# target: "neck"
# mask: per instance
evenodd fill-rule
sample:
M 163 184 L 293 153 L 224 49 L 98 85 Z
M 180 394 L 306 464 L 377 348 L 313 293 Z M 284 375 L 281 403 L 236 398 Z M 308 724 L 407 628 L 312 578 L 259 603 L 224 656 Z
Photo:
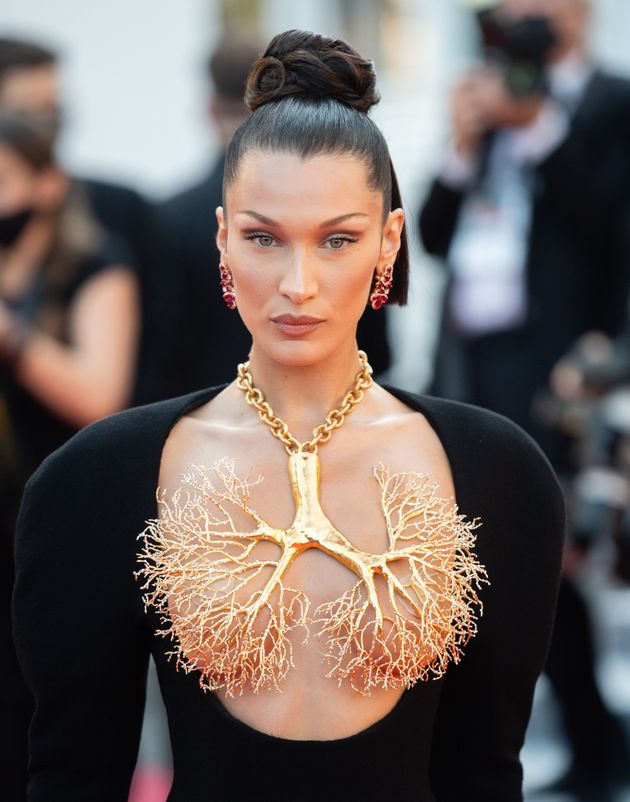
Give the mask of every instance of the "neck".
M 310 439 L 313 428 L 321 423 L 329 411 L 338 407 L 347 391 L 353 387 L 360 367 L 357 344 L 354 339 L 347 347 L 341 348 L 324 360 L 315 364 L 297 367 L 280 364 L 253 346 L 250 357 L 250 369 L 254 385 L 261 390 L 276 415 L 286 422 L 290 432 L 300 441 Z

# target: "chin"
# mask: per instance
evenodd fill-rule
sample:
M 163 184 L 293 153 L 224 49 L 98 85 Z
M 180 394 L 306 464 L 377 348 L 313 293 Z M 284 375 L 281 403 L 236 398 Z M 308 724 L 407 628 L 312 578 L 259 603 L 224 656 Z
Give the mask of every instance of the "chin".
M 341 345 L 337 343 L 326 343 L 312 339 L 303 339 L 277 340 L 264 342 L 254 341 L 255 349 L 266 354 L 267 358 L 281 365 L 289 367 L 308 367 L 326 361 Z

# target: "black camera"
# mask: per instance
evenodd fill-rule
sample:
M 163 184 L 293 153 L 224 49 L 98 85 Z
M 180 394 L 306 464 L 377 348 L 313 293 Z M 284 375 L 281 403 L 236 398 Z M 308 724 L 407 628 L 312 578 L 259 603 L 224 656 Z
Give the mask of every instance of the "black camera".
M 543 16 L 531 16 L 513 19 L 502 13 L 500 9 L 492 8 L 476 12 L 476 17 L 486 60 L 502 70 L 507 91 L 515 97 L 524 97 L 543 93 L 547 90 L 546 67 L 550 55 L 557 43 L 557 36 L 549 20 Z

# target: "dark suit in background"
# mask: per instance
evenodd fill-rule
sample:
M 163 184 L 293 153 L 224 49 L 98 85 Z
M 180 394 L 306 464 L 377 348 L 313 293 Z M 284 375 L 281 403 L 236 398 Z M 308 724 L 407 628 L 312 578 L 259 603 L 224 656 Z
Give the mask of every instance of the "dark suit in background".
M 251 345 L 251 339 L 237 312 L 229 309 L 223 301 L 219 280 L 219 254 L 214 241 L 217 224 L 215 210 L 221 203 L 224 160 L 221 156 L 201 182 L 156 206 L 154 213 L 154 227 L 160 270 L 160 352 L 162 356 L 164 397 L 177 395 L 200 388 L 233 380 L 236 375 L 236 365 L 246 359 Z

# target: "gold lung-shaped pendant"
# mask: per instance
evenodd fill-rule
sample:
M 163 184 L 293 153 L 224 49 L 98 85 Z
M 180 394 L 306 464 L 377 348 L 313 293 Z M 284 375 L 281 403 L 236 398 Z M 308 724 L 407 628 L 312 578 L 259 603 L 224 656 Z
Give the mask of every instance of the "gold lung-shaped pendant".
M 234 470 L 234 461 L 225 457 L 210 469 L 196 464 L 170 499 L 158 488 L 159 518 L 149 520 L 140 536 L 144 545 L 138 556 L 145 608 L 156 608 L 165 627 L 157 632 L 174 640 L 175 648 L 169 653 L 186 672 L 199 671 L 203 690 L 225 689 L 230 696 L 245 689 L 277 688 L 294 664 L 289 633 L 301 627 L 308 639 L 309 624 L 326 643 L 327 676 L 340 683 L 347 681 L 363 695 L 375 688 L 411 687 L 416 681 L 441 676 L 450 661 L 459 662 L 468 639 L 475 634 L 483 606 L 475 590 L 489 579 L 473 551 L 479 520 L 466 521 L 453 502 L 438 496 L 430 474 L 392 473 L 381 465 L 374 468 L 388 537 L 388 550 L 374 555 L 357 549 L 326 517 L 319 499 L 319 459 L 316 453 L 302 451 L 289 455 L 289 472 L 296 511 L 289 529 L 275 529 L 249 506 L 250 488 L 262 480 L 239 479 Z M 305 549 L 317 548 L 342 564 L 356 576 L 356 583 L 338 598 L 319 605 L 311 616 L 309 599 L 305 591 L 287 586 L 284 577 L 289 566 Z M 234 509 L 252 521 L 251 530 L 235 525 Z M 275 548 L 260 549 L 262 543 L 273 543 Z

